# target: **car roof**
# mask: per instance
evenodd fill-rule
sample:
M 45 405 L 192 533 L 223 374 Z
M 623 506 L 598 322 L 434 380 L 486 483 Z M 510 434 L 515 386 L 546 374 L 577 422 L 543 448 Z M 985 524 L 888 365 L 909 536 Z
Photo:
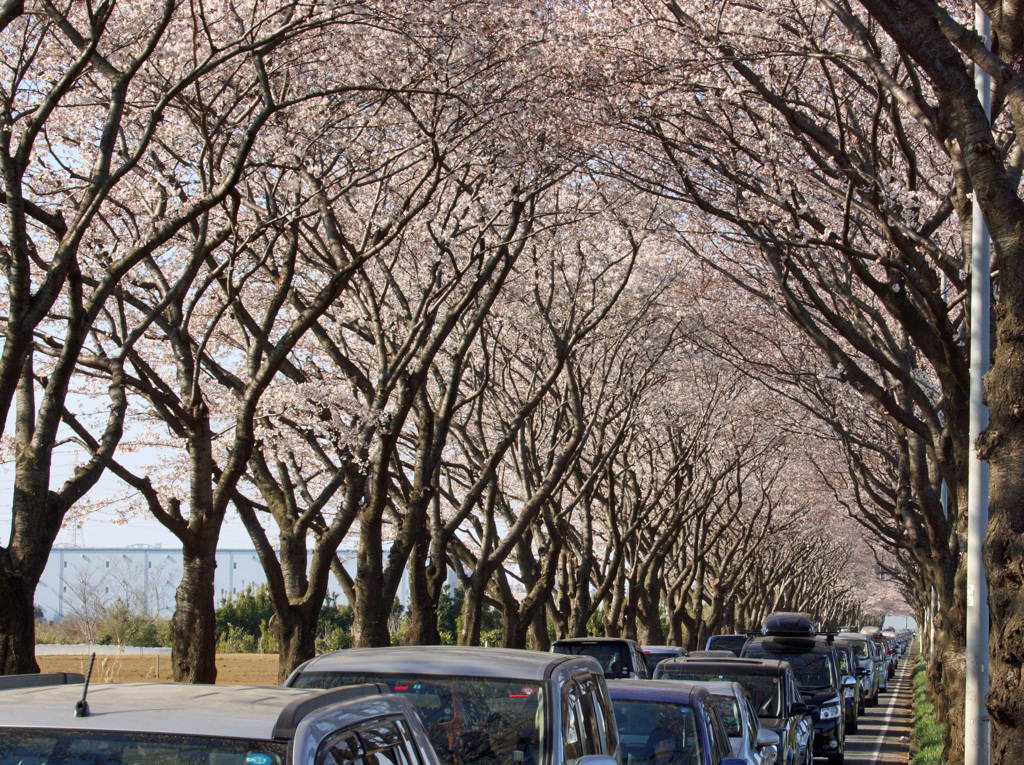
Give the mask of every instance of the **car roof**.
M 567 645 L 590 644 L 617 644 L 626 643 L 639 645 L 635 640 L 624 638 L 596 637 L 587 637 L 585 638 L 570 638 L 560 639 L 553 641 L 552 645 Z
M 606 682 L 610 698 L 614 701 L 652 701 L 691 705 L 697 700 L 704 697 L 708 692 L 702 685 L 686 681 L 670 680 L 644 680 L 612 679 Z
M 224 686 L 175 683 L 120 683 L 89 685 L 87 697 L 89 717 L 74 717 L 75 704 L 82 698 L 83 685 L 69 685 L 19 689 L 0 692 L 0 726 L 6 727 L 109 731 L 132 731 L 266 740 L 289 737 L 302 716 L 333 701 L 365 701 L 380 697 L 382 689 L 377 686 L 350 687 L 347 694 L 330 691 L 286 688 L 274 686 Z
M 297 669 L 295 674 L 338 672 L 391 675 L 486 677 L 531 680 L 545 680 L 556 666 L 570 661 L 585 661 L 600 669 L 596 661 L 587 657 L 514 649 L 449 646 L 393 646 L 395 647 L 346 649 L 324 654 L 308 661 Z
M 779 675 L 785 673 L 790 667 L 789 663 L 783 660 L 752 658 L 727 658 L 723 659 L 682 656 L 667 660 L 660 665 L 665 667 L 695 665 L 712 670 L 720 670 L 724 672 L 733 672 L 740 671 L 751 674 Z
M 678 646 L 654 645 L 643 645 L 641 647 L 644 652 L 671 652 L 673 653 L 686 652 L 686 649 Z
M 743 686 L 739 683 L 735 681 L 719 680 L 707 681 L 691 681 L 696 683 L 703 687 L 711 694 L 721 696 L 728 696 L 738 698 L 742 698 L 747 695 Z

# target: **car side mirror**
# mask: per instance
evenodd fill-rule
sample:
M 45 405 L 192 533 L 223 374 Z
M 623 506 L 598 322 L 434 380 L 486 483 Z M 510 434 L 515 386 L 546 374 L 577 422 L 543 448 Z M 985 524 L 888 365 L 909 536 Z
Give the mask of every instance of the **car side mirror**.
M 808 710 L 807 705 L 803 702 L 795 702 L 790 706 L 790 711 L 791 715 L 800 715 L 807 714 Z
M 769 746 L 778 746 L 780 742 L 778 734 L 773 731 L 766 728 L 760 728 L 757 737 L 755 744 L 757 748 Z
M 586 755 L 576 760 L 576 765 L 619 765 L 617 758 L 607 755 Z M 746 765 L 741 761 L 736 761 L 741 765 Z M 723 765 L 725 762 L 723 759 Z
M 856 686 L 857 682 L 855 678 L 848 675 L 843 677 L 842 684 L 844 688 L 852 688 Z

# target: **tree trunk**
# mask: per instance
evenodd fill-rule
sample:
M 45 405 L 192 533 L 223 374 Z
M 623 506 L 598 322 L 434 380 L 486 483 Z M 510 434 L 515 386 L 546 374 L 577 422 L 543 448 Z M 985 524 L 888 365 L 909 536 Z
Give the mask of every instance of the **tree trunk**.
M 295 668 L 316 655 L 316 638 L 320 607 L 304 609 L 299 607 L 292 607 L 283 612 L 276 613 L 272 619 L 271 627 L 278 644 L 278 684 L 283 684 Z
M 1024 675 L 1024 420 L 1020 414 L 1024 396 L 1024 293 L 1024 271 L 1018 255 L 1000 258 L 1000 286 L 1009 278 L 1015 280 L 1013 288 L 1003 287 L 1004 292 L 998 304 L 998 339 L 993 368 L 986 377 L 986 395 L 991 417 L 989 429 L 979 438 L 979 453 L 990 462 L 989 522 L 984 549 L 991 623 L 990 642 L 990 688 L 987 704 L 992 723 L 992 762 L 1004 765 L 1024 762 L 1024 690 L 1021 679 Z M 1024 237 L 1024 225 L 1018 224 L 1019 237 Z
M 176 592 L 176 609 L 171 621 L 170 637 L 171 641 L 173 674 L 175 682 L 214 684 L 216 680 L 216 632 L 214 600 L 214 577 L 216 565 L 216 549 L 217 535 L 212 535 L 212 539 L 202 539 L 196 550 L 186 546 L 183 553 L 183 569 L 182 578 Z
M 438 617 L 437 613 L 438 601 L 431 588 L 431 580 L 428 576 L 426 562 L 429 551 L 430 539 L 424 539 L 414 547 L 408 566 L 409 592 L 409 615 L 403 641 L 405 645 L 441 645 L 441 639 L 438 627 Z
M 536 609 L 531 620 L 529 634 L 529 648 L 532 650 L 546 652 L 550 651 L 551 645 L 551 640 L 548 631 L 548 626 L 545 609 L 541 608 Z
M 0 568 L 0 611 L 5 617 L 0 627 L 0 675 L 23 674 L 32 674 L 40 671 L 34 656 L 35 637 L 34 594 L 36 582 L 29 582 L 9 571 L 9 555 L 5 550 Z

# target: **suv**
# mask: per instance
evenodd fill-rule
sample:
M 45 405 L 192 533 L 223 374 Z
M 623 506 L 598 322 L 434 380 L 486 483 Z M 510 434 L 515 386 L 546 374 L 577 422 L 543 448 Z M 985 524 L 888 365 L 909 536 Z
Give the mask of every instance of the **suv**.
M 857 667 L 855 674 L 861 685 L 861 699 L 863 707 L 874 706 L 877 702 L 879 690 L 879 673 L 882 667 L 875 657 L 870 640 L 864 635 L 857 633 L 845 633 L 839 635 L 835 640 L 849 645 L 853 650 Z M 864 708 L 859 712 L 863 714 Z
M 811 765 L 814 731 L 811 717 L 798 689 L 793 669 L 786 661 L 728 658 L 695 658 L 691 656 L 662 662 L 655 671 L 655 679 L 694 681 L 734 681 L 743 686 L 748 692 L 761 726 L 778 734 L 779 742 L 776 761 L 777 765 Z
M 386 648 L 347 649 L 321 655 L 299 666 L 285 682 L 290 687 L 321 688 L 378 683 L 411 702 L 418 711 L 441 761 L 449 765 L 465 763 L 521 763 L 525 765 L 560 765 L 586 758 L 587 765 L 619 765 L 619 747 L 614 717 L 601 667 L 592 657 L 495 648 L 401 646 Z
M 644 645 L 642 649 L 649 676 L 652 677 L 656 666 L 662 661 L 675 657 L 688 655 L 688 651 L 684 648 L 672 646 L 652 646 Z
M 809 614 L 785 612 L 770 615 L 765 619 L 762 629 L 764 635 L 750 640 L 743 649 L 742 657 L 784 660 L 792 665 L 801 694 L 814 718 L 815 730 L 813 752 L 815 757 L 827 757 L 830 765 L 840 765 L 844 762 L 845 744 L 844 685 L 855 685 L 855 679 L 841 676 L 832 645 L 833 636 L 819 636 L 815 631 L 813 619 Z
M 636 641 L 623 638 L 572 638 L 557 640 L 552 643 L 551 652 L 559 654 L 592 656 L 600 663 L 607 679 L 649 679 L 650 675 L 642 648 Z
M 709 651 L 716 650 L 727 650 L 733 652 L 737 657 L 748 639 L 748 635 L 742 634 L 726 634 L 724 635 L 715 635 L 708 638 L 705 649 Z
M 7 678 L 0 691 L 0 765 L 39 763 L 66 765 L 101 762 L 105 765 L 149 765 L 163 761 L 197 765 L 346 765 L 371 761 L 424 765 L 439 765 L 426 732 L 410 703 L 375 684 L 329 691 L 297 690 L 273 687 L 196 685 L 167 683 L 110 684 L 64 684 L 63 677 L 48 688 L 40 682 Z

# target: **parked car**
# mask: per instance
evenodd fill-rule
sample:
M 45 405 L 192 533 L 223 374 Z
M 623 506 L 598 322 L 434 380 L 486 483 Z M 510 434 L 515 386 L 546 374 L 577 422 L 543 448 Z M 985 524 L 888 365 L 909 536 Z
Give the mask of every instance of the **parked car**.
M 851 684 L 846 682 L 848 678 L 856 678 L 859 668 L 856 663 L 852 647 L 848 644 L 837 639 L 832 643 L 840 673 L 844 680 L 843 690 L 845 725 L 848 733 L 857 733 L 859 726 L 858 716 L 862 710 L 861 693 L 861 685 L 859 680 Z
M 856 676 L 861 686 L 861 707 L 858 711 L 862 715 L 867 707 L 877 704 L 879 675 L 881 667 L 874 655 L 869 639 L 864 635 L 857 633 L 845 633 L 838 636 L 836 641 L 848 644 L 853 650 L 857 667 Z
M 706 689 L 688 683 L 626 680 L 617 680 L 608 683 L 613 704 L 616 724 L 626 763 L 644 764 L 727 765 L 747 765 L 746 761 L 733 757 L 725 726 Z
M 611 679 L 631 678 L 648 679 L 650 675 L 641 646 L 636 641 L 623 638 L 572 638 L 553 641 L 551 653 L 591 656 L 596 659 L 604 671 L 606 678 Z
M 687 650 L 683 648 L 674 646 L 650 646 L 644 645 L 642 649 L 643 654 L 648 671 L 648 676 L 652 678 L 656 666 L 662 661 L 679 656 L 683 656 L 688 655 Z
M 887 688 L 888 678 L 891 677 L 891 663 L 881 631 L 878 627 L 865 627 L 863 632 L 870 640 L 875 657 L 879 664 L 879 670 L 878 687 L 880 692 L 887 692 Z
M 217 686 L 166 683 L 90 684 L 80 707 L 86 684 L 36 685 L 7 683 L 0 693 L 0 765 L 56 764 L 151 765 L 155 763 L 187 763 L 191 765 L 358 765 L 368 762 L 438 765 L 438 759 L 411 703 L 378 685 L 363 685 L 330 691 L 248 686 Z
M 721 715 L 732 749 L 733 756 L 751 765 L 771 765 L 776 761 L 779 741 L 779 736 L 771 730 L 761 727 L 757 716 L 751 705 L 749 694 L 743 686 L 736 681 L 703 681 L 699 683 L 711 693 L 711 700 Z
M 601 666 L 593 657 L 507 649 L 455 647 L 392 647 L 342 650 L 321 655 L 299 666 L 285 682 L 290 687 L 325 688 L 378 682 L 412 703 L 419 713 L 440 760 L 447 765 L 513 765 L 618 765 L 619 748 L 613 712 Z
M 705 648 L 705 650 L 727 650 L 732 652 L 738 656 L 748 638 L 746 634 L 727 634 L 723 635 L 715 635 L 708 638 Z
M 714 659 L 695 658 L 691 656 L 664 661 L 656 669 L 655 678 L 689 681 L 725 680 L 737 682 L 747 690 L 761 725 L 777 734 L 780 740 L 776 760 L 776 765 L 811 765 L 814 733 L 813 722 L 797 686 L 792 667 L 785 661 L 734 658 Z
M 765 619 L 762 629 L 765 635 L 750 640 L 743 649 L 742 657 L 767 658 L 788 661 L 792 666 L 803 698 L 813 716 L 815 730 L 813 752 L 815 757 L 827 757 L 830 765 L 841 765 L 845 757 L 845 722 L 843 694 L 844 687 L 855 684 L 855 678 L 840 675 L 832 646 L 832 637 L 817 636 L 812 618 L 809 614 L 785 612 L 770 615 Z

